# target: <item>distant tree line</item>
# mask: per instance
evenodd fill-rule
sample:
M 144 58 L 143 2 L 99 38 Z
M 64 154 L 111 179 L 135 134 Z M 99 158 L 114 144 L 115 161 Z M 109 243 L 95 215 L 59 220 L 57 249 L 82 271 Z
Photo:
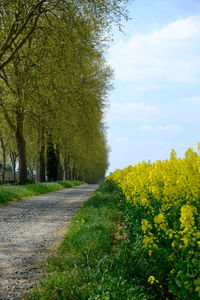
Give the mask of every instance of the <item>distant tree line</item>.
M 4 181 L 6 168 L 12 167 L 14 181 L 18 178 L 19 185 L 27 182 L 27 174 L 35 174 L 39 182 L 67 179 L 78 179 L 93 182 L 103 177 L 108 166 L 108 148 L 106 140 L 106 130 L 103 119 L 107 102 L 107 94 L 111 87 L 112 72 L 104 58 L 104 51 L 108 43 L 112 23 L 120 26 L 121 18 L 127 17 L 126 7 L 127 0 L 76 0 L 72 1 L 64 0 L 1 0 L 0 5 L 0 150 L 1 176 Z

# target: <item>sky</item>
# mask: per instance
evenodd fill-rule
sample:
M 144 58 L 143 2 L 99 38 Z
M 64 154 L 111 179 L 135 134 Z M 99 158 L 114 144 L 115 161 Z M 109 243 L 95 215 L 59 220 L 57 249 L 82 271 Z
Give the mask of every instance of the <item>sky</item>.
M 129 14 L 132 19 L 124 24 L 124 35 L 115 29 L 114 34 L 114 39 L 108 52 L 108 62 L 114 70 L 114 89 L 110 94 L 110 107 L 106 115 L 106 120 L 108 128 L 108 143 L 111 150 L 109 159 L 110 163 L 108 174 L 118 168 L 122 168 L 143 161 L 152 161 L 168 159 L 172 148 L 176 150 L 178 157 L 183 157 L 186 150 L 191 147 L 197 152 L 197 144 L 200 140 L 200 0 L 134 0 L 129 7 Z

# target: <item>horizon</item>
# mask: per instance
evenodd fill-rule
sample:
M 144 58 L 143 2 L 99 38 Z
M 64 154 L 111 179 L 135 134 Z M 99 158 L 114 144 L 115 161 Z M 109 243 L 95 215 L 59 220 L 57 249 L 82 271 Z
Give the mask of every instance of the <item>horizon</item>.
M 114 89 L 110 94 L 111 106 L 106 115 L 106 122 L 108 126 L 108 143 L 111 149 L 110 158 L 110 166 L 107 173 L 113 172 L 117 168 L 122 168 L 143 161 L 149 161 L 163 160 L 169 157 L 171 149 L 175 149 L 178 157 L 183 157 L 186 150 L 193 147 L 195 152 L 199 141 L 198 129 L 199 125 L 200 91 L 199 85 L 200 80 L 200 3 L 190 0 L 163 1 L 159 0 L 153 1 L 136 0 L 130 7 L 130 14 L 131 20 L 124 24 L 125 35 L 116 30 L 114 32 L 114 40 L 108 52 L 108 60 L 115 73 Z

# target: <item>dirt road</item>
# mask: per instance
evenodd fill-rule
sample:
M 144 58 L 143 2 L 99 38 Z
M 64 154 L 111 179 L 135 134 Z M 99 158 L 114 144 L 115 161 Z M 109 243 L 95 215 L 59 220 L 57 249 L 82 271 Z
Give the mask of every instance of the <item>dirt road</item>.
M 38 278 L 41 271 L 41 264 L 47 254 L 47 248 L 56 242 L 61 240 L 64 230 L 77 209 L 86 201 L 93 192 L 97 189 L 98 185 L 84 185 L 34 197 L 25 200 L 16 202 L 0 208 L 0 300 L 20 299 L 20 296 L 34 285 Z

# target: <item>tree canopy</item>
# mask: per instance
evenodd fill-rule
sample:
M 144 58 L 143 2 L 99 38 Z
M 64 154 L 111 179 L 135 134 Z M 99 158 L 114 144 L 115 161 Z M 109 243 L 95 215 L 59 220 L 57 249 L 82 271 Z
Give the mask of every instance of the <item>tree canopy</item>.
M 17 165 L 19 166 L 18 179 L 20 184 L 27 183 L 27 174 L 37 175 L 37 181 L 64 179 L 62 178 L 79 179 L 94 182 L 103 176 L 108 166 L 108 148 L 106 138 L 106 128 L 103 122 L 104 114 L 107 103 L 107 96 L 111 86 L 112 72 L 104 58 L 104 51 L 112 24 L 116 24 L 120 26 L 121 18 L 128 17 L 125 8 L 128 1 L 112 0 L 76 0 L 72 2 L 65 0 L 6 0 L 2 0 L 0 6 L 0 112 L 1 128 L 0 132 L 1 150 L 5 168 L 7 160 L 12 165 L 15 179 L 15 170 Z

